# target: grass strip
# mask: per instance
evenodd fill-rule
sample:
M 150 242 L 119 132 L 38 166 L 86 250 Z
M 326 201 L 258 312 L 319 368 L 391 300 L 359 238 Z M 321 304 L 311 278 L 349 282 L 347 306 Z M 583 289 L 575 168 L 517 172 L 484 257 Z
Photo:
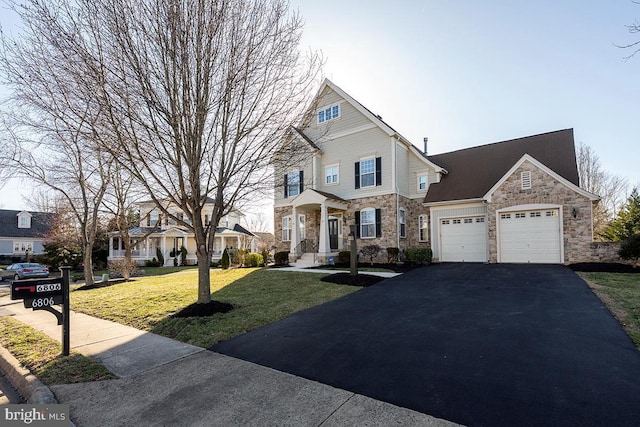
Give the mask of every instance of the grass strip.
M 0 319 L 0 344 L 4 347 L 24 366 L 41 381 L 48 385 L 77 383 L 117 378 L 102 365 L 92 359 L 72 351 L 68 357 L 61 356 L 61 344 L 46 335 L 15 319 L 3 315 Z
M 638 348 L 640 349 L 640 274 L 610 273 L 592 273 L 580 272 L 579 274 L 618 320 Z

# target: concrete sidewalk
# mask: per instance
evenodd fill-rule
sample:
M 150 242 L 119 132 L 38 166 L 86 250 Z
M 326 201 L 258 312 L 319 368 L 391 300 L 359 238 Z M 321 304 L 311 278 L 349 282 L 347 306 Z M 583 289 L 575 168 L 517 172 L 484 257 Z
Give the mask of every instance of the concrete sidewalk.
M 72 419 L 77 426 L 165 425 L 196 426 L 298 425 L 323 426 L 360 425 L 377 426 L 400 425 L 441 426 L 455 424 L 420 413 L 238 359 L 226 356 L 153 334 L 79 313 L 71 312 L 71 348 L 79 352 L 95 358 L 121 378 L 114 380 L 77 384 L 50 386 L 59 402 L 70 405 Z M 61 330 L 52 314 L 23 308 L 22 302 L 11 301 L 8 296 L 0 298 L 0 315 L 10 315 L 60 341 Z

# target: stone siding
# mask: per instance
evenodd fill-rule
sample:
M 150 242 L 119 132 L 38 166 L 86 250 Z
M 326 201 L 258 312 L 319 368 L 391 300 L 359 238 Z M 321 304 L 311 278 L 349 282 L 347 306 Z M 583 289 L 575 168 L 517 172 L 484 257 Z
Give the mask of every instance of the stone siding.
M 429 242 L 418 242 L 418 216 L 422 214 L 428 214 L 428 209 L 422 206 L 422 199 L 410 199 L 399 195 L 397 203 L 395 193 L 349 200 L 347 211 L 334 211 L 329 209 L 329 215 L 340 212 L 343 216 L 343 224 L 342 235 L 345 240 L 350 232 L 349 225 L 355 222 L 355 212 L 367 208 L 381 209 L 381 237 L 366 239 L 357 239 L 358 248 L 369 245 L 378 245 L 381 249 L 375 262 L 387 262 L 386 247 L 398 247 L 398 243 L 401 250 L 411 247 L 429 247 Z M 282 218 L 292 213 L 292 207 L 275 207 L 274 212 L 274 225 L 275 245 L 277 251 L 290 251 L 290 242 L 282 242 Z M 320 218 L 319 206 L 317 210 L 306 211 L 306 238 L 318 244 L 318 237 Z M 406 212 L 406 237 L 398 240 L 397 235 L 399 231 L 398 214 L 398 208 L 404 208 Z
M 553 204 L 562 206 L 562 216 L 564 236 L 564 262 L 568 264 L 582 262 L 588 262 L 591 258 L 591 245 L 593 240 L 592 223 L 592 202 L 586 197 L 574 191 L 528 161 L 522 164 L 492 195 L 492 201 L 488 206 L 489 246 L 490 262 L 497 262 L 496 211 L 507 207 L 529 204 Z M 527 190 L 521 189 L 521 175 L 522 171 L 531 171 L 532 188 Z M 572 211 L 576 208 L 577 218 L 573 218 Z

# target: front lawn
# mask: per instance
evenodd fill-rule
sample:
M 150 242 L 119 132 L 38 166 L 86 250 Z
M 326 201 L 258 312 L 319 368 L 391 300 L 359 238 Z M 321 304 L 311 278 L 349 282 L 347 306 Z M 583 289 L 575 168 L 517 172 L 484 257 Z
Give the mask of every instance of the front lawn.
M 357 287 L 337 285 L 321 282 L 322 274 L 286 272 L 267 269 L 245 269 L 211 270 L 211 285 L 212 299 L 234 305 L 234 310 L 224 314 L 217 314 L 207 317 L 175 318 L 171 316 L 197 300 L 197 270 L 191 269 L 161 276 L 145 277 L 103 288 L 71 292 L 71 309 L 159 334 L 201 347 L 208 347 L 218 342 L 281 319 L 293 313 L 334 299 L 358 290 Z
M 608 273 L 592 273 L 580 272 L 579 275 L 586 280 L 590 287 L 609 309 L 619 321 L 636 345 L 640 350 L 640 274 Z

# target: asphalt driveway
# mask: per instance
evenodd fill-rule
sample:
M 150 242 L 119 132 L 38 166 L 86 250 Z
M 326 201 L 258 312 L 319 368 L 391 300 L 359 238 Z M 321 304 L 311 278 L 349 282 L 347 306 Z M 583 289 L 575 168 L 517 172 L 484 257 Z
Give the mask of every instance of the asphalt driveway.
M 334 301 L 296 314 L 278 322 L 216 345 L 212 350 L 459 423 L 470 425 L 637 425 L 640 421 L 640 353 L 615 320 L 579 277 L 564 266 L 533 265 L 443 264 L 413 271 Z

